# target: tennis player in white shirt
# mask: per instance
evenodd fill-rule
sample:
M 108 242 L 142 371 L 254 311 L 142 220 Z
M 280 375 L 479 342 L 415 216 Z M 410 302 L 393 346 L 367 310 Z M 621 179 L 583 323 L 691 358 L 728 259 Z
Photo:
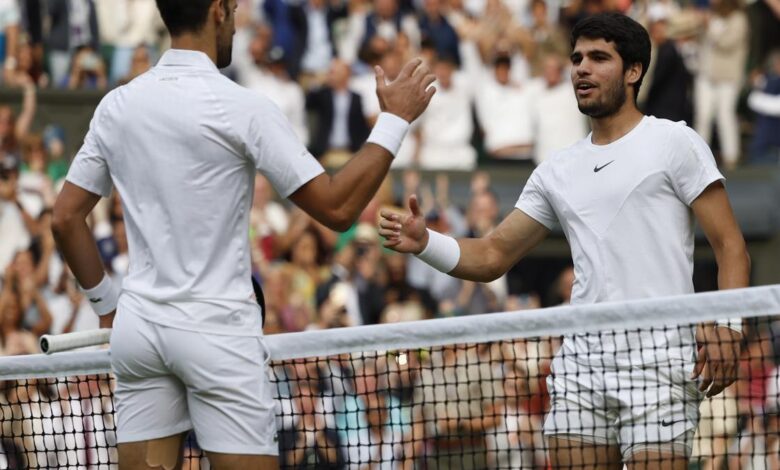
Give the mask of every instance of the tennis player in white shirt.
M 712 153 L 700 137 L 684 124 L 641 115 L 634 101 L 650 59 L 650 42 L 646 31 L 636 22 L 620 14 L 602 14 L 581 21 L 572 31 L 572 79 L 580 111 L 589 116 L 593 132 L 580 142 L 555 154 L 532 173 L 512 213 L 491 233 L 480 239 L 453 239 L 426 229 L 416 198 L 409 199 L 410 214 L 383 212 L 380 232 L 386 239 L 385 245 L 397 251 L 411 253 L 452 276 L 479 282 L 490 282 L 508 270 L 548 235 L 556 223 L 560 223 L 571 247 L 576 278 L 571 299 L 573 305 L 693 293 L 694 218 L 700 224 L 716 255 L 719 289 L 746 287 L 749 279 L 749 258 Z M 740 321 L 727 321 L 694 327 L 567 337 L 553 364 L 549 382 L 552 404 L 544 426 L 554 468 L 653 468 L 686 469 L 698 416 L 698 406 L 704 393 L 715 396 L 736 379 L 741 335 Z M 704 346 L 697 350 L 697 338 Z
M 341 171 L 330 177 L 307 151 L 277 107 L 261 95 L 236 85 L 218 72 L 230 62 L 236 0 L 156 0 L 172 39 L 172 47 L 152 70 L 108 94 L 98 106 L 83 145 L 74 160 L 54 210 L 53 227 L 58 246 L 101 319 L 101 327 L 115 326 L 111 339 L 118 419 L 119 465 L 122 470 L 172 468 L 180 464 L 183 438 L 193 428 L 213 467 L 223 469 L 276 468 L 278 455 L 272 392 L 262 364 L 269 359 L 262 337 L 261 316 L 250 280 L 249 219 L 255 172 L 264 173 L 281 196 L 287 197 L 321 223 L 335 230 L 345 230 L 352 224 L 379 187 L 410 124 L 426 108 L 434 92 L 434 77 L 418 59 L 409 62 L 395 81 L 386 83 L 382 69 L 377 69 L 377 93 L 383 110 L 366 144 Z M 107 277 L 85 219 L 101 197 L 109 196 L 114 186 L 121 196 L 126 220 L 130 265 L 121 289 Z

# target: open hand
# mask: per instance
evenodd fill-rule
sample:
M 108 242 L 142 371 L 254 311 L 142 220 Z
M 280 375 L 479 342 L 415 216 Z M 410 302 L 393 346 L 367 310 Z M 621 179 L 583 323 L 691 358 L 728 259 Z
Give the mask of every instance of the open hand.
M 376 77 L 376 90 L 381 110 L 395 115 L 410 123 L 420 116 L 427 107 L 436 90 L 431 84 L 435 81 L 435 77 L 426 65 L 423 65 L 422 60 L 418 58 L 410 61 L 405 65 L 395 80 L 387 83 L 384 70 L 380 66 L 375 67 Z
M 387 240 L 382 245 L 397 252 L 406 253 L 419 254 L 427 246 L 428 238 L 424 216 L 422 215 L 416 195 L 411 195 L 409 199 L 410 214 L 399 214 L 386 210 L 382 210 L 380 214 L 381 216 L 379 234 Z
M 692 378 L 702 377 L 699 390 L 706 393 L 707 397 L 715 396 L 734 382 L 737 378 L 740 355 L 740 349 L 741 333 L 724 326 L 701 326 L 697 327 L 697 339 L 700 344 L 696 365 L 692 374 Z

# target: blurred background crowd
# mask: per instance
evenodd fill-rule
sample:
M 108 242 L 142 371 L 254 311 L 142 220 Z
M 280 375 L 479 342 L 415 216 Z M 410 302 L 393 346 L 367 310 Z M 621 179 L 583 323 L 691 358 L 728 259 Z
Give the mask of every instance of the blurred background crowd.
M 339 168 L 362 145 L 380 111 L 372 67 L 379 64 L 392 79 L 409 58 L 423 56 L 436 75 L 438 91 L 425 114 L 414 125 L 393 165 L 395 169 L 355 226 L 345 233 L 332 232 L 278 198 L 266 179 L 257 175 L 250 233 L 254 274 L 262 280 L 267 304 L 265 334 L 521 310 L 568 303 L 574 276 L 568 258 L 522 264 L 490 285 L 452 279 L 412 257 L 383 250 L 376 228 L 379 208 L 400 206 L 409 194 L 420 194 L 429 227 L 456 236 L 483 236 L 495 227 L 514 200 L 502 200 L 484 167 L 495 164 L 532 169 L 554 150 L 568 145 L 588 134 L 587 122 L 579 112 L 568 77 L 569 29 L 581 18 L 598 12 L 621 11 L 646 24 L 654 46 L 650 68 L 638 99 L 645 113 L 689 123 L 709 142 L 723 171 L 756 166 L 770 170 L 780 164 L 780 0 L 690 0 L 239 0 L 233 64 L 222 72 L 238 83 L 266 95 L 279 106 L 311 151 L 328 168 Z M 21 101 L 0 107 L 0 352 L 5 355 L 34 354 L 38 335 L 95 329 L 98 321 L 57 252 L 50 231 L 52 205 L 82 136 L 66 135 L 63 122 L 40 122 L 38 99 L 43 90 L 110 90 L 149 70 L 170 44 L 153 0 L 0 0 L 0 55 L 2 87 L 19 90 Z M 274 368 L 288 416 L 280 422 L 283 461 L 297 467 L 313 458 L 337 468 L 377 455 L 409 456 L 436 455 L 472 448 L 481 467 L 544 468 L 545 462 L 540 426 L 548 401 L 544 381 L 557 337 L 509 344 L 423 352 L 411 351 L 356 359 L 335 358 Z M 779 327 L 765 320 L 747 334 L 741 380 L 718 400 L 705 402 L 702 411 L 716 417 L 703 426 L 698 455 L 708 456 L 741 449 L 744 457 L 777 447 Z M 108 271 L 120 281 L 129 266 L 121 199 L 116 195 L 100 202 L 90 221 Z M 106 397 L 106 383 L 98 381 L 57 390 L 42 383 L 34 394 L 5 383 L 2 404 L 34 417 L 29 405 L 38 393 L 71 397 L 69 403 Z M 453 398 L 453 410 L 411 406 L 447 398 L 447 388 L 431 388 L 432 397 L 421 396 L 420 385 L 443 379 L 430 371 L 437 368 L 470 383 Z M 3 423 L 0 457 L 36 447 Z M 470 171 L 465 198 L 453 202 L 449 173 L 434 174 L 429 171 Z M 372 448 L 373 438 L 397 428 L 395 445 Z M 706 468 L 749 464 L 721 458 L 704 460 Z M 522 181 L 516 182 L 511 198 L 519 196 Z M 110 404 L 101 399 L 99 407 L 110 415 Z M 478 367 L 469 364 L 471 356 L 483 359 Z M 454 416 L 473 417 L 466 426 Z

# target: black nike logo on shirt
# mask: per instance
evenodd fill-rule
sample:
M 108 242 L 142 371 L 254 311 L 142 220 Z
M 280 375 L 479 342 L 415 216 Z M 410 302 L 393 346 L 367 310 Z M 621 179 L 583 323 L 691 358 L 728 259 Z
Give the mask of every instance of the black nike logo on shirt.
M 604 168 L 614 162 L 614 160 L 611 161 L 601 166 L 596 165 L 594 168 L 594 173 L 601 171 Z

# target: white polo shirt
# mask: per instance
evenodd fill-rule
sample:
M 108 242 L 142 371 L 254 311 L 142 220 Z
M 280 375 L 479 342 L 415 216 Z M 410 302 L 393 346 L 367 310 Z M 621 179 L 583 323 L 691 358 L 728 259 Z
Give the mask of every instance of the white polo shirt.
M 691 129 L 683 124 L 647 116 L 625 136 L 607 145 L 592 145 L 590 135 L 572 146 L 554 154 L 533 172 L 515 206 L 550 229 L 559 221 L 571 248 L 576 278 L 572 292 L 572 304 L 594 303 L 686 294 L 694 292 L 692 279 L 694 238 L 691 204 L 708 185 L 723 178 L 706 143 Z M 693 350 L 671 351 L 671 347 L 693 345 L 692 331 L 686 329 L 660 330 L 648 337 L 634 338 L 629 334 L 619 338 L 586 336 L 567 343 L 577 347 L 572 351 L 601 361 L 598 352 L 636 352 L 640 345 L 645 345 L 643 362 L 663 360 L 664 355 L 689 357 Z
M 318 162 L 310 155 L 278 108 L 256 91 L 248 91 L 221 75 L 207 55 L 196 51 L 168 50 L 153 69 L 107 95 L 98 106 L 83 145 L 72 164 L 66 180 L 93 193 L 108 197 L 114 184 L 123 202 L 131 262 L 118 306 L 154 322 L 188 330 L 237 335 L 260 335 L 261 321 L 250 280 L 249 219 L 256 170 L 264 174 L 284 198 L 324 171 Z

